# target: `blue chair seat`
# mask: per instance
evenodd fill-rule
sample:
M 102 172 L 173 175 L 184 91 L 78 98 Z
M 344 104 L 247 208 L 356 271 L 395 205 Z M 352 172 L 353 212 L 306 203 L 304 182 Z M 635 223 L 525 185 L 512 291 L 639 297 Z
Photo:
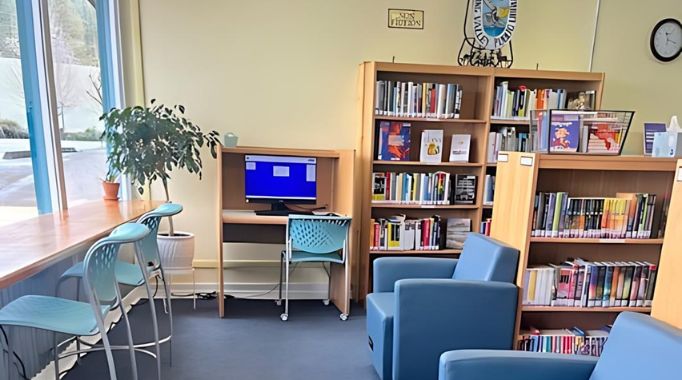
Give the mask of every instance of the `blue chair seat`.
M 298 251 L 294 250 L 292 253 L 291 262 L 332 262 L 336 263 L 343 264 L 343 258 L 341 254 L 337 252 L 327 253 L 323 254 L 317 253 L 313 253 L 302 251 Z
M 393 323 L 395 311 L 396 298 L 394 292 L 379 292 L 368 294 L 366 298 L 368 335 L 370 347 L 372 363 L 380 375 L 382 379 L 390 379 L 391 375 L 393 338 Z
M 116 278 L 118 283 L 136 287 L 144 284 L 144 278 L 138 265 L 122 261 L 117 261 L 115 268 Z M 83 262 L 78 262 L 62 274 L 62 277 L 76 277 L 83 278 Z
M 14 300 L 0 310 L 0 325 L 8 325 L 28 327 L 58 332 L 72 335 L 85 336 L 93 335 L 98 332 L 97 323 L 92 307 L 89 303 L 76 301 L 54 297 L 35 295 L 27 295 Z M 102 306 L 102 313 L 106 315 L 110 306 Z

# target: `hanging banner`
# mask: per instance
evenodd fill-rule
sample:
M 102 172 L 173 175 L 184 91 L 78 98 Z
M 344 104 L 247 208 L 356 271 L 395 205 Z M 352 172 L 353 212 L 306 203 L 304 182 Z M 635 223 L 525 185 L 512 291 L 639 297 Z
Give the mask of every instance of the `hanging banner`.
M 489 50 L 494 50 L 499 49 L 510 41 L 516 24 L 517 8 L 517 0 L 473 0 L 473 21 L 475 38 L 482 47 Z

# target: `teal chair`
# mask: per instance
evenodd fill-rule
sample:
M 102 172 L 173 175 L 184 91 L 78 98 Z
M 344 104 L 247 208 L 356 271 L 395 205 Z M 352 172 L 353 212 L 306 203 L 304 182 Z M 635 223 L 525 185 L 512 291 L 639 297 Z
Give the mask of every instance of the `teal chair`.
M 87 251 L 83 266 L 83 280 L 88 302 L 84 302 L 54 297 L 34 295 L 23 296 L 12 301 L 0 310 L 0 327 L 6 329 L 8 360 L 6 379 L 12 380 L 11 360 L 14 355 L 11 338 L 11 329 L 18 327 L 29 327 L 53 332 L 53 350 L 56 380 L 60 378 L 59 359 L 89 351 L 71 352 L 60 355 L 57 333 L 73 336 L 92 336 L 100 333 L 107 360 L 110 380 L 117 379 L 111 348 L 104 324 L 107 314 L 119 308 L 125 322 L 132 372 L 132 379 L 137 380 L 137 368 L 129 320 L 122 306 L 122 297 L 115 276 L 115 266 L 119 250 L 121 244 L 132 243 L 139 245 L 142 239 L 150 233 L 146 226 L 136 223 L 127 223 L 116 228 L 109 236 L 99 240 Z M 71 338 L 62 343 L 70 342 Z
M 351 217 L 329 216 L 289 215 L 286 232 L 286 247 L 282 253 L 280 267 L 279 296 L 278 304 L 282 299 L 282 279 L 284 271 L 285 283 L 284 311 L 280 317 L 283 321 L 288 320 L 288 312 L 290 263 L 313 262 L 343 264 L 345 272 L 344 285 L 348 291 L 350 285 L 348 251 L 348 240 Z M 343 313 L 339 315 L 342 320 L 346 320 L 349 316 Z M 324 304 L 328 304 L 330 296 L 328 287 L 328 294 Z
M 116 279 L 119 284 L 135 287 L 145 286 L 151 311 L 155 342 L 135 343 L 134 348 L 140 352 L 150 355 L 156 359 L 158 379 L 161 380 L 161 367 L 160 344 L 168 342 L 169 346 L 171 363 L 172 363 L 172 350 L 171 341 L 173 330 L 173 325 L 171 301 L 171 292 L 161 262 L 157 240 L 158 229 L 162 218 L 179 214 L 183 209 L 181 205 L 172 203 L 165 203 L 155 209 L 145 214 L 138 219 L 138 223 L 148 226 L 150 233 L 139 244 L 135 252 L 137 264 L 117 260 L 115 267 Z M 167 305 L 170 325 L 170 334 L 166 337 L 159 339 L 158 321 L 154 301 L 154 292 L 151 287 L 150 280 L 155 278 L 162 282 L 164 287 L 165 297 L 164 301 Z M 64 272 L 60 278 L 60 282 L 70 278 L 75 278 L 79 284 L 83 276 L 83 262 L 79 262 Z M 145 348 L 155 346 L 155 353 L 145 350 Z M 77 339 L 77 351 L 81 343 L 91 346 Z

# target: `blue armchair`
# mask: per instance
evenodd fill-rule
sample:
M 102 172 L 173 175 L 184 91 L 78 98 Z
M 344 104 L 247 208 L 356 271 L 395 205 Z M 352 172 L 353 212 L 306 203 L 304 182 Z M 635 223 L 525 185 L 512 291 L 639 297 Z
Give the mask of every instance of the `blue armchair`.
M 373 365 L 382 380 L 427 379 L 436 379 L 438 375 L 438 359 L 443 352 L 455 349 L 477 348 L 494 349 L 512 349 L 518 290 L 513 283 L 517 271 L 518 251 L 486 236 L 472 233 L 468 235 L 459 259 L 396 257 L 380 258 L 374 261 L 373 293 L 367 295 L 367 329 Z
M 653 379 L 659 380 L 679 379 L 682 373 L 682 330 L 674 328 L 647 315 L 626 312 L 619 315 L 612 329 L 600 358 L 570 355 L 513 351 L 467 350 L 445 352 L 440 359 L 439 380 L 630 380 Z

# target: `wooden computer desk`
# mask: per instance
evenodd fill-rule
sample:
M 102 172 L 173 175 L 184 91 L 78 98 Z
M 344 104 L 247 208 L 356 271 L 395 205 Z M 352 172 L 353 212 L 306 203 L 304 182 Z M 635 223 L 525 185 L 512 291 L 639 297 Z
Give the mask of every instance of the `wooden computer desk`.
M 328 211 L 350 216 L 357 215 L 354 184 L 354 150 L 320 150 L 253 147 L 238 147 L 234 148 L 224 148 L 218 158 L 218 171 L 217 190 L 219 210 L 217 210 L 218 254 L 217 266 L 218 274 L 218 309 L 220 317 L 224 317 L 224 266 L 226 262 L 223 251 L 223 243 L 230 242 L 284 244 L 287 216 L 257 216 L 254 210 L 267 209 L 268 205 L 246 203 L 244 191 L 244 155 L 251 154 L 278 155 L 312 157 L 317 157 L 317 204 L 307 207 L 323 207 Z M 331 300 L 342 313 L 349 314 L 350 308 L 349 297 L 343 284 L 344 265 L 331 264 Z M 350 266 L 353 266 L 359 232 L 359 223 L 352 221 L 351 226 L 348 257 Z M 357 272 L 351 269 L 351 274 Z
M 147 201 L 97 201 L 73 207 L 65 211 L 43 215 L 6 226 L 0 227 L 0 289 L 5 288 L 34 275 L 54 264 L 86 249 L 98 239 L 107 235 L 117 226 L 136 219 L 158 206 L 161 202 Z

